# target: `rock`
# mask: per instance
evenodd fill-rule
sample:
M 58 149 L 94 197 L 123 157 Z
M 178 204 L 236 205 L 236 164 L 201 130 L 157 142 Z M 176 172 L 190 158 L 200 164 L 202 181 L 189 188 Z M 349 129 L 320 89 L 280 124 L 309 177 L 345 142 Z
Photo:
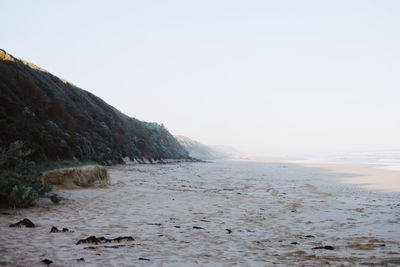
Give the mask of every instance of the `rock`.
M 204 228 L 196 226 L 191 227 L 194 229 L 204 229 Z
M 82 256 L 82 258 L 77 259 L 77 261 L 85 261 L 85 260 Z
M 225 229 L 229 235 L 230 234 L 232 233 L 232 230 L 230 229 Z
M 112 242 L 121 242 L 125 241 L 126 242 L 130 241 L 134 241 L 134 238 L 130 236 L 120 236 L 122 237 L 118 237 L 110 240 L 112 240 Z
M 320 246 L 312 248 L 313 249 L 323 249 L 330 250 L 334 250 L 334 247 L 329 245 L 327 246 Z
M 89 250 L 94 250 L 98 248 L 99 247 L 90 246 L 89 247 L 85 247 L 84 249 Z
M 47 265 L 49 265 L 54 262 L 48 259 L 45 259 L 40 262 L 42 262 L 46 264 Z
M 59 232 L 58 228 L 54 226 L 52 227 L 50 232 L 52 233 L 57 232 Z
M 315 236 L 311 235 L 305 235 L 306 238 L 315 238 Z
M 91 236 L 85 239 L 82 239 L 77 242 L 76 245 L 83 244 L 88 244 L 92 243 L 95 244 L 102 243 L 103 239 L 105 240 L 105 238 L 103 237 L 98 238 L 95 236 Z
M 100 237 L 98 238 L 95 236 L 94 236 L 87 237 L 89 238 L 79 240 L 76 244 L 76 245 L 83 244 L 95 244 L 104 243 L 121 242 L 125 241 L 126 242 L 130 241 L 134 241 L 134 238 L 130 236 L 123 236 L 112 239 L 108 239 L 104 237 Z
M 150 259 L 140 257 L 140 258 L 137 259 L 139 260 L 146 261 L 150 261 Z
M 124 247 L 127 245 L 115 245 L 111 246 L 102 246 L 105 248 L 117 248 Z
M 289 244 L 295 245 L 299 245 L 299 243 L 297 242 L 292 242 Z
M 56 227 L 54 226 L 52 227 L 50 232 L 52 233 L 61 232 L 69 232 L 69 229 L 67 228 L 62 228 L 62 230 L 60 230 Z
M 28 219 L 26 218 L 14 224 L 9 225 L 9 227 L 21 227 L 34 228 L 35 226 L 35 224 L 31 221 Z
M 173 226 L 176 228 L 181 228 L 181 226 Z

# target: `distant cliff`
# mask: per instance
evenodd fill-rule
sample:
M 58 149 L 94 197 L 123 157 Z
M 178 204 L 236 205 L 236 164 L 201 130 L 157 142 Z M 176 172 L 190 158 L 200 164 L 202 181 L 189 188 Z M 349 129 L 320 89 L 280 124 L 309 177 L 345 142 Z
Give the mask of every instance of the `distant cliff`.
M 10 143 L 17 140 L 23 141 L 34 151 L 33 158 L 40 160 L 56 160 L 75 159 L 83 161 L 94 161 L 106 163 L 121 163 L 125 157 L 135 160 L 156 160 L 168 158 L 178 159 L 189 158 L 188 153 L 163 125 L 145 122 L 127 116 L 94 95 L 73 85 L 30 63 L 15 58 L 0 48 L 0 147 L 6 147 Z M 132 99 L 133 103 L 140 100 Z
M 175 136 L 175 137 L 180 143 L 189 153 L 191 157 L 203 160 L 211 160 L 227 158 L 233 156 L 233 153 L 229 153 L 234 150 L 233 148 L 229 150 L 225 147 L 218 147 L 208 146 L 200 143 L 185 136 Z

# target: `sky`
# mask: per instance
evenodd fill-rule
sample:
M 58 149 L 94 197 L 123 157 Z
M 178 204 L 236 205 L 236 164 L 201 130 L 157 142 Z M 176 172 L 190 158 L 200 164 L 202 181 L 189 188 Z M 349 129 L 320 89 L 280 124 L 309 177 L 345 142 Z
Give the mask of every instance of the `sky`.
M 0 37 L 0 47 L 16 57 L 25 59 L 74 84 L 93 93 L 128 115 L 142 120 L 163 123 L 173 134 L 184 135 L 206 144 L 232 146 L 247 154 L 287 156 L 305 153 L 400 149 L 400 1 L 369 0 L 301 1 L 208 0 L 196 1 L 89 1 L 68 0 L 1 1 L 2 33 Z

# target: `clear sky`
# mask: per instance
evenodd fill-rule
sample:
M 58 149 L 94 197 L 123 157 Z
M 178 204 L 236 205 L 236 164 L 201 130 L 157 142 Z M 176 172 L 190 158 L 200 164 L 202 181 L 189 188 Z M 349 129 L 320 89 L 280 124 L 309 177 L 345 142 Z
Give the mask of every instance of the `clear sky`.
M 142 120 L 163 123 L 174 134 L 184 135 L 207 144 L 232 145 L 245 152 L 269 155 L 285 155 L 314 152 L 389 149 L 400 149 L 400 1 L 368 0 L 296 1 L 209 0 L 193 1 L 92 1 L 16 0 L 1 2 L 1 24 L 0 47 L 17 57 L 30 61 L 98 96 L 125 113 Z

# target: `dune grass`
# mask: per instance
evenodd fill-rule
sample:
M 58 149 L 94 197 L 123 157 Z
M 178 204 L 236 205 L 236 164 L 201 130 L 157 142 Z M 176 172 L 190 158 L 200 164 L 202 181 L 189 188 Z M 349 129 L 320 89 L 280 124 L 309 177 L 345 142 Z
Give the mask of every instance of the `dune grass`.
M 109 176 L 106 168 L 98 166 L 85 166 L 87 167 L 75 168 L 67 168 L 54 170 L 45 172 L 42 176 L 42 180 L 43 184 L 69 189 L 84 187 L 106 187 L 109 183 Z

